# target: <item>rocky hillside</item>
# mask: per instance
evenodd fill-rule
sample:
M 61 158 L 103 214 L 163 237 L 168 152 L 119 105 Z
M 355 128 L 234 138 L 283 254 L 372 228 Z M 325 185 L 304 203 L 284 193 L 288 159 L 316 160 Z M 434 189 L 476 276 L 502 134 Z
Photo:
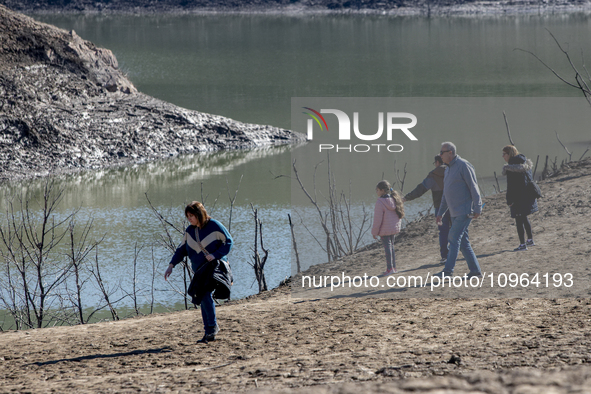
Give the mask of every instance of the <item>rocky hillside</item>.
M 268 126 L 245 124 L 221 117 L 184 109 L 139 93 L 130 81 L 119 71 L 117 61 L 111 51 L 98 47 L 76 35 L 74 31 L 69 32 L 44 24 L 0 6 L 0 179 L 11 179 L 29 176 L 44 175 L 58 171 L 99 167 L 158 159 L 183 153 L 254 147 L 302 140 L 303 136 L 289 131 Z
M 65 12 L 142 13 L 222 11 L 241 12 L 358 12 L 366 13 L 380 12 L 407 14 L 429 13 L 434 14 L 453 14 L 543 12 L 554 12 L 566 9 L 578 9 L 590 6 L 589 0 L 0 0 L 1 4 L 22 12 Z

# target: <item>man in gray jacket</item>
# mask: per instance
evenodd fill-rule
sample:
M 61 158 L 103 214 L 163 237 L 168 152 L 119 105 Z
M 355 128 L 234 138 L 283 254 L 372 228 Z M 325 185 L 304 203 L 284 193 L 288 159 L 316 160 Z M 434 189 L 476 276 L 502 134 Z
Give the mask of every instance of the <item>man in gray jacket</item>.
M 467 161 L 456 154 L 456 146 L 450 142 L 443 142 L 440 154 L 444 163 L 449 167 L 445 170 L 443 195 L 441 203 L 436 219 L 437 224 L 440 225 L 443 216 L 449 208 L 452 224 L 448 235 L 449 247 L 447 261 L 443 271 L 434 275 L 439 277 L 452 276 L 460 249 L 470 269 L 468 276 L 470 278 L 474 276 L 481 277 L 481 271 L 478 261 L 469 241 L 468 228 L 472 219 L 480 216 L 482 208 L 482 201 L 479 191 L 474 167 Z
M 442 200 L 444 183 L 444 177 L 445 169 L 447 168 L 440 156 L 437 155 L 433 164 L 435 167 L 420 184 L 416 186 L 416 188 L 404 196 L 403 201 L 411 201 L 420 197 L 429 190 L 431 190 L 433 202 L 435 210 L 435 215 L 437 215 Z M 448 253 L 448 236 L 450 225 L 450 214 L 448 210 L 443 217 L 442 223 L 439 227 L 439 233 L 440 253 L 441 257 L 440 264 L 444 264 L 446 262 Z

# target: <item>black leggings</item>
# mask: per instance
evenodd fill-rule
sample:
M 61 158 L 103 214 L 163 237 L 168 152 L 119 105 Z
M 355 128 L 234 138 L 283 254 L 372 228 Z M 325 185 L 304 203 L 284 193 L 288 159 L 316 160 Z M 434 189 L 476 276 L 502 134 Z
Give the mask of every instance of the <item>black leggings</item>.
M 533 239 L 532 234 L 531 224 L 527 216 L 523 215 L 524 216 L 519 216 L 515 217 L 517 230 L 519 238 L 521 244 L 525 244 L 525 239 L 524 236 L 526 231 L 527 233 L 528 239 Z

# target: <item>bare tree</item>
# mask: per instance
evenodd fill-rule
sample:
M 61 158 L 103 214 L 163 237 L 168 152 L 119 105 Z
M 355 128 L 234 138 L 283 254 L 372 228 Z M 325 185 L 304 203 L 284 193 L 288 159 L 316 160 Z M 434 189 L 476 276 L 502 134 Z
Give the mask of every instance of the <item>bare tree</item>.
M 559 48 L 566 58 L 574 74 L 574 81 L 570 81 L 561 75 L 540 58 L 533 52 L 518 48 L 515 49 L 529 54 L 536 58 L 541 64 L 552 72 L 556 77 L 569 86 L 581 91 L 581 92 L 587 101 L 591 106 L 591 90 L 589 86 L 591 81 L 591 77 L 585 65 L 583 55 L 581 51 L 582 66 L 581 66 L 585 73 L 580 72 L 576 65 L 574 63 L 568 51 L 563 47 L 552 33 L 547 29 L 546 29 Z
M 98 255 L 98 247 L 95 248 L 95 264 L 93 268 L 91 268 L 91 272 L 94 277 L 104 299 L 106 306 L 108 306 L 110 312 L 113 320 L 120 320 L 117 311 L 114 306 L 119 300 L 115 301 L 112 301 L 112 296 L 116 294 L 116 289 L 111 289 L 107 287 L 102 278 L 100 272 L 100 267 Z
M 403 171 L 403 175 L 401 178 L 400 174 L 400 170 L 397 170 L 396 173 L 398 181 L 400 184 L 400 189 L 401 193 L 403 192 L 405 180 L 407 173 L 407 163 L 405 163 Z
M 186 221 L 179 223 L 167 218 L 159 211 L 154 207 L 146 191 L 145 195 L 149 205 L 159 222 L 164 233 L 159 235 L 160 239 L 160 244 L 171 253 L 175 252 L 178 246 L 174 240 L 174 236 L 184 235 Z M 185 258 L 181 263 L 183 270 L 183 290 L 179 289 L 172 281 L 166 281 L 172 290 L 182 295 L 185 307 L 185 309 L 189 309 L 189 299 L 186 295 L 189 284 L 192 278 L 193 273 L 191 268 Z M 203 188 L 201 192 L 203 195 Z
M 574 81 L 560 74 L 543 60 L 537 56 L 534 52 L 518 48 L 515 49 L 532 55 L 535 58 L 545 67 L 549 70 L 561 81 L 567 85 L 580 91 L 590 106 L 591 104 L 591 75 L 586 67 L 583 53 L 581 49 L 581 63 L 580 68 L 576 66 L 568 50 L 564 48 L 550 30 L 546 29 L 558 47 L 565 57 L 571 69 L 574 73 Z M 566 151 L 569 156 L 569 161 L 572 161 L 572 154 L 560 140 L 556 131 L 555 132 L 559 143 Z M 548 175 L 546 165 L 542 174 L 542 180 Z M 590 148 L 588 147 L 580 158 L 579 161 L 583 159 L 583 158 Z
M 46 322 L 46 311 L 50 308 L 57 289 L 66 279 L 70 270 L 71 266 L 56 259 L 54 251 L 67 233 L 64 223 L 68 223 L 75 214 L 75 211 L 60 219 L 54 213 L 63 196 L 63 189 L 56 189 L 52 181 L 46 180 L 40 202 L 40 213 L 36 214 L 30 206 L 30 200 L 26 194 L 19 195 L 14 198 L 9 199 L 6 217 L 6 227 L 0 226 L 0 237 L 6 249 L 6 255 L 20 280 L 18 287 L 23 292 L 20 307 L 24 308 L 21 322 L 28 327 L 43 327 Z M 18 286 L 13 280 L 12 285 Z
M 47 180 L 38 199 L 34 199 L 31 194 L 25 193 L 7 198 L 7 209 L 0 227 L 0 253 L 3 271 L 0 275 L 0 302 L 11 315 L 17 329 L 28 328 L 38 328 L 66 324 L 87 323 L 97 311 L 110 306 L 114 319 L 118 319 L 113 305 L 122 299 L 113 302 L 110 297 L 115 293 L 107 290 L 100 275 L 98 260 L 98 245 L 102 240 L 90 241 L 92 219 L 88 220 L 82 227 L 78 227 L 75 219 L 78 209 L 68 214 L 59 214 L 56 209 L 62 200 L 63 190 L 55 187 L 53 181 Z M 105 297 L 106 305 L 95 307 L 90 313 L 85 308 L 83 300 L 84 289 L 92 277 L 94 277 Z M 96 255 L 96 267 L 92 267 L 87 258 L 94 248 Z
M 88 322 L 88 316 L 85 320 L 82 297 L 83 289 L 90 276 L 83 278 L 85 272 L 84 267 L 88 256 L 101 241 L 90 243 L 88 239 L 93 223 L 92 219 L 88 220 L 82 229 L 78 240 L 75 239 L 76 220 L 72 219 L 68 226 L 69 238 L 70 242 L 69 246 L 69 250 L 66 254 L 69 259 L 74 275 L 75 292 L 73 298 L 68 291 L 71 304 L 76 311 L 78 316 L 77 321 L 81 324 Z
M 151 248 L 151 256 L 152 266 L 150 290 L 150 314 L 154 313 L 153 312 L 155 300 L 155 294 L 154 296 L 155 288 L 155 280 L 157 273 L 157 266 L 154 254 L 154 245 L 152 245 Z
M 141 251 L 143 247 L 136 242 L 134 249 L 134 256 L 132 264 L 132 277 L 131 292 L 125 291 L 124 292 L 128 297 L 132 299 L 134 309 L 136 316 L 141 314 L 138 303 L 138 293 L 141 292 L 141 289 L 138 289 L 137 266 L 139 256 Z
M 228 231 L 231 232 L 232 215 L 235 201 L 236 201 L 237 195 L 238 192 L 243 178 L 243 173 L 240 178 L 238 186 L 236 189 L 233 198 L 230 194 L 229 184 L 227 178 L 226 179 L 227 188 L 229 201 L 230 201 L 230 211 L 228 223 Z
M 251 203 L 251 207 L 255 223 L 255 235 L 253 251 L 253 262 L 249 263 L 254 269 L 256 281 L 258 282 L 259 289 L 259 293 L 268 290 L 266 280 L 264 273 L 264 267 L 268 258 L 269 251 L 264 246 L 262 221 L 258 217 L 258 209 L 255 209 Z M 261 250 L 264 254 L 262 258 L 258 251 L 259 239 L 260 241 L 260 246 Z
M 292 168 L 296 179 L 302 190 L 317 211 L 321 226 L 325 237 L 324 242 L 319 241 L 305 225 L 305 227 L 321 246 L 326 253 L 329 263 L 343 256 L 352 254 L 361 244 L 364 236 L 369 229 L 370 215 L 362 205 L 362 216 L 360 220 L 353 212 L 351 201 L 351 184 L 349 184 L 349 192 L 347 196 L 344 192 L 337 192 L 336 181 L 330 165 L 330 155 L 327 155 L 328 192 L 324 198 L 326 205 L 319 201 L 316 180 L 317 169 L 322 162 L 317 164 L 314 169 L 313 180 L 313 196 L 306 188 L 299 175 L 295 159 L 292 163 Z

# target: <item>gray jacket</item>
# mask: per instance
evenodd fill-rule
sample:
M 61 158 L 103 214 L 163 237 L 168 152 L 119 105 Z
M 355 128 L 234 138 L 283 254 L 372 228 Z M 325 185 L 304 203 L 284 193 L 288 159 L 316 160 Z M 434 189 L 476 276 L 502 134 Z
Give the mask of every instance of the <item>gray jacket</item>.
M 472 213 L 476 213 L 480 214 L 482 209 L 482 202 L 478 187 L 477 180 L 474 168 L 469 162 L 457 155 L 449 164 L 445 171 L 443 196 L 440 207 L 438 211 L 438 216 L 443 216 L 449 207 L 451 218 Z

